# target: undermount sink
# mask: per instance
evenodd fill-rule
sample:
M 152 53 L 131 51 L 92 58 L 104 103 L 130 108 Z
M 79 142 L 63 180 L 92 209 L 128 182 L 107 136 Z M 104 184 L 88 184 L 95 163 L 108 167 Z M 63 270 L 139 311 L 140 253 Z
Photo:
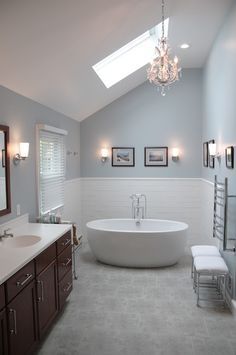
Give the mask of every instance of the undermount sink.
M 7 247 L 9 247 L 18 248 L 31 246 L 37 243 L 41 240 L 41 237 L 36 236 L 32 235 L 21 235 L 23 236 L 18 236 L 6 239 L 3 241 L 3 245 Z

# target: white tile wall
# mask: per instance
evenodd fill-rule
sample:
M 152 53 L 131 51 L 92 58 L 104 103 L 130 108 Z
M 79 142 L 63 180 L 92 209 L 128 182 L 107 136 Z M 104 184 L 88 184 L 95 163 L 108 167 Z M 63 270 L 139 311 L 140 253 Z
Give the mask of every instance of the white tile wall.
M 81 186 L 79 177 L 78 179 L 67 180 L 65 183 L 65 203 L 62 215 L 63 219 L 71 221 L 77 223 L 80 227 L 81 223 L 81 195 L 80 186 Z
M 64 212 L 64 218 L 71 220 L 79 223 L 81 232 L 86 236 L 86 230 L 85 226 L 87 222 L 94 219 L 107 218 L 127 218 L 131 217 L 131 200 L 129 196 L 134 193 L 144 193 L 147 197 L 147 218 L 171 219 L 185 222 L 189 225 L 188 242 L 188 246 L 195 244 L 215 244 L 217 241 L 212 238 L 213 188 L 213 184 L 205 180 L 196 178 L 122 178 L 82 178 L 71 180 L 66 182 L 65 195 L 66 195 Z
M 202 233 L 203 241 L 205 241 L 205 244 L 219 245 L 218 239 L 216 239 L 212 237 L 213 233 L 213 218 L 214 196 L 214 184 L 208 180 L 202 179 L 201 180 L 202 200 L 201 204 L 202 228 Z

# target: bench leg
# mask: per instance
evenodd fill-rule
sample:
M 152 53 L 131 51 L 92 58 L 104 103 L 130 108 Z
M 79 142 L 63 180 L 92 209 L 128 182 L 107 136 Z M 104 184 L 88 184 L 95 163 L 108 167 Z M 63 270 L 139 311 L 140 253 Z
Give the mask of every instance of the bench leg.
M 191 277 L 193 280 L 193 273 L 194 271 L 193 270 L 194 258 L 192 257 L 191 271 Z
M 224 304 L 224 308 L 226 305 L 226 285 L 227 275 L 226 275 L 222 277 L 223 281 L 223 292 Z
M 196 279 L 196 272 L 194 266 L 193 267 L 193 289 L 195 293 Z
M 197 276 L 197 305 L 199 308 L 199 297 L 200 299 L 199 290 L 199 286 L 200 278 L 200 274 L 196 272 Z

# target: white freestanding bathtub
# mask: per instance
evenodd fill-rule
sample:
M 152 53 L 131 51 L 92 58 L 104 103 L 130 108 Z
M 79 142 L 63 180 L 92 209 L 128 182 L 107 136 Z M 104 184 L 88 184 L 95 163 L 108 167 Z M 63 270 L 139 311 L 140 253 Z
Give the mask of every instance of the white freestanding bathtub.
M 136 224 L 135 219 L 106 219 L 102 220 L 95 220 L 87 223 L 87 235 L 90 248 L 98 261 L 108 264 L 126 267 L 155 267 L 168 266 L 177 263 L 181 256 L 183 256 L 186 244 L 188 225 L 182 222 L 167 220 L 149 219 L 141 220 L 141 224 Z

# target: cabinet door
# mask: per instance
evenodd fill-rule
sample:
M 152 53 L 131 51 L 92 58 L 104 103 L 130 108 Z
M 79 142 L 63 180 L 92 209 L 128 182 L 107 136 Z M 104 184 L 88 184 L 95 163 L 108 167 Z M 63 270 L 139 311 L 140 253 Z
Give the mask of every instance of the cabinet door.
M 60 281 L 72 267 L 72 248 L 70 244 L 58 257 L 58 280 Z
M 36 303 L 35 286 L 34 282 L 32 282 L 15 297 L 7 307 L 8 326 L 9 338 L 9 355 L 24 355 L 29 353 L 33 348 L 37 341 L 36 314 Z
M 4 310 L 0 312 L 0 355 L 7 355 L 7 332 L 6 315 L 6 311 Z
M 4 285 L 2 285 L 4 284 L 0 285 L 0 310 L 4 308 L 5 306 L 5 294 Z
M 36 280 L 37 284 L 37 308 L 38 312 L 39 332 L 40 338 L 50 325 L 53 319 L 56 315 L 58 311 L 58 306 L 57 283 L 57 274 L 56 261 L 54 261 L 38 276 Z
M 67 298 L 71 292 L 73 287 L 72 274 L 72 268 L 64 277 L 59 283 L 59 305 L 61 310 L 65 303 Z
M 71 230 L 68 231 L 68 232 L 64 234 L 60 239 L 59 237 L 59 241 L 58 239 L 56 243 L 57 245 L 57 255 L 59 255 L 65 248 L 71 244 Z
M 36 275 L 38 275 L 52 262 L 56 259 L 56 243 L 55 243 L 50 246 L 44 251 L 36 257 L 35 262 L 36 271 Z
M 35 274 L 34 261 L 31 261 L 17 272 L 9 279 L 7 280 L 6 285 L 6 293 L 7 303 L 8 303 L 19 293 L 34 279 Z

